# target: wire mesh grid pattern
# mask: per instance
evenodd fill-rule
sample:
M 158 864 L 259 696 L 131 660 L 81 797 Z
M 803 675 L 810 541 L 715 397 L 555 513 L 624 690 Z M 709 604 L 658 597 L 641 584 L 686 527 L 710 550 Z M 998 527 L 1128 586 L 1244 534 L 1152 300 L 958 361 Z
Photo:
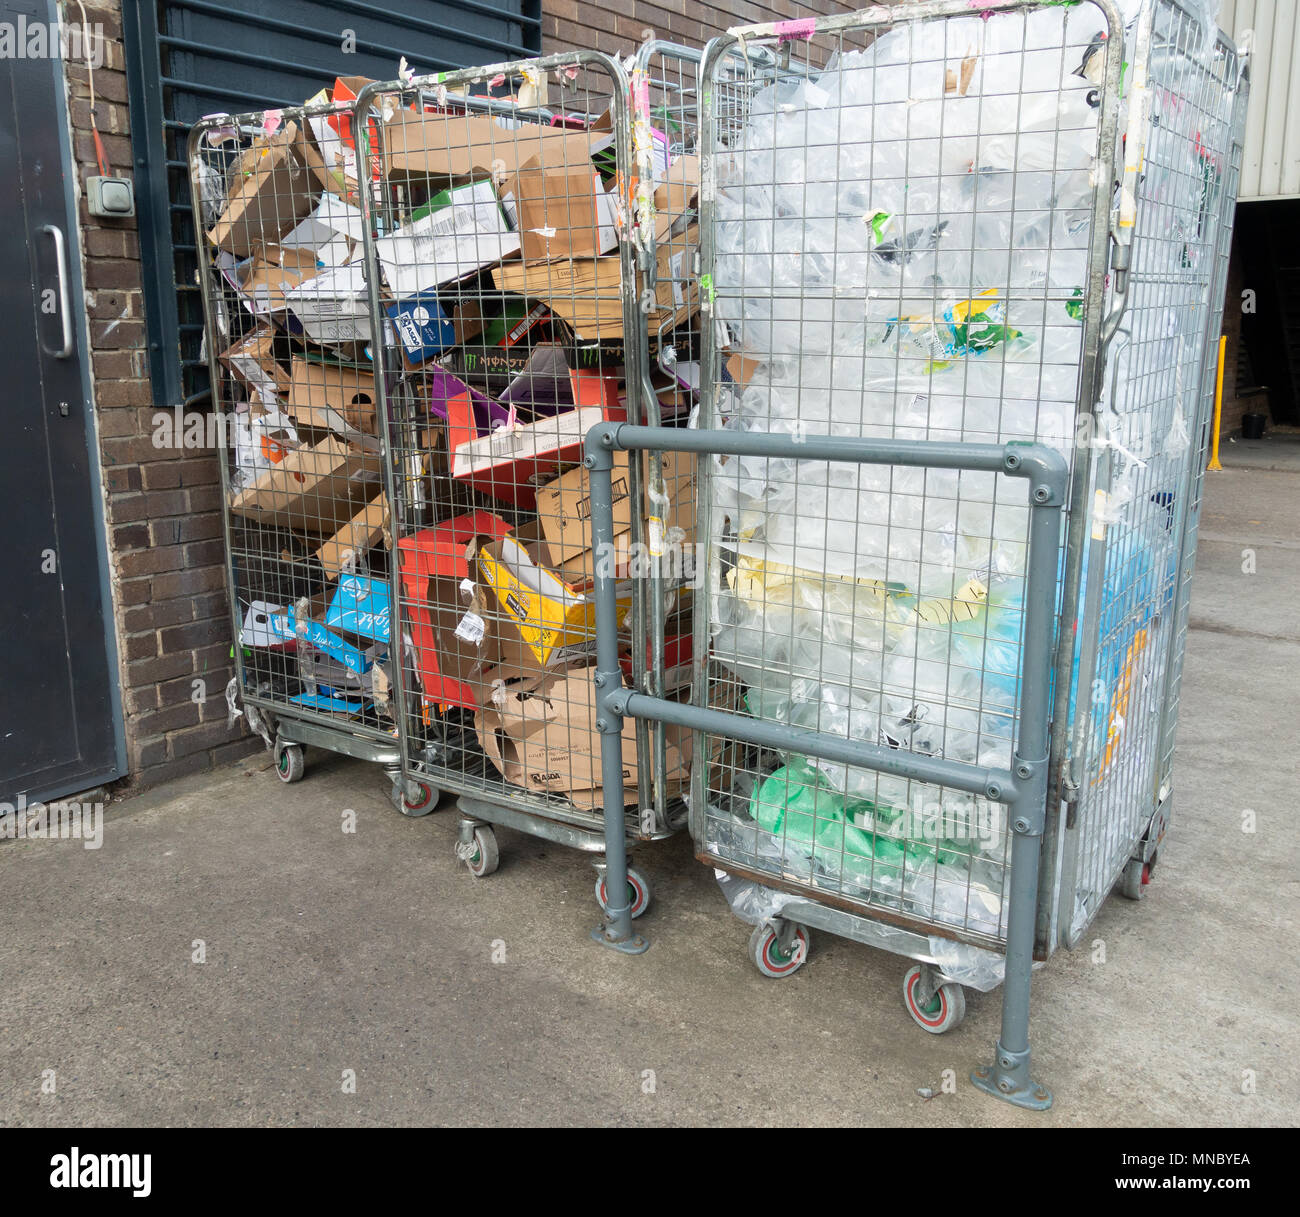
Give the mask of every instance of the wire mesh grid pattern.
M 328 104 L 203 120 L 190 134 L 189 163 L 194 208 L 201 228 L 199 283 L 205 299 L 205 343 L 213 387 L 212 410 L 194 444 L 221 447 L 225 530 L 238 682 L 245 704 L 265 713 L 253 720 L 268 738 L 278 719 L 315 727 L 349 741 L 345 749 L 381 760 L 397 775 L 397 718 L 388 677 L 389 611 L 387 551 L 377 543 L 388 525 L 373 373 L 364 351 L 368 338 L 363 239 L 355 180 L 345 166 L 356 158 L 348 104 Z M 281 750 L 277 758 L 287 781 L 301 775 L 301 755 Z
M 1234 48 L 1220 41 L 1206 49 L 1199 21 L 1169 0 L 1149 8 L 1136 33 L 1138 59 L 1150 65 L 1138 102 L 1145 107 L 1143 164 L 1136 191 L 1136 219 L 1127 307 L 1108 354 L 1095 489 L 1085 583 L 1085 669 L 1093 682 L 1076 715 L 1073 748 L 1079 779 L 1072 906 L 1065 910 L 1072 938 L 1081 933 L 1142 841 L 1157 805 L 1170 795 L 1170 771 L 1202 475 L 1204 469 L 1239 155 L 1234 141 L 1234 109 L 1241 66 Z
M 1089 172 L 1098 155 L 1106 18 L 1086 5 L 975 16 L 934 16 L 885 27 L 867 50 L 845 50 L 839 32 L 768 41 L 779 67 L 706 86 L 706 112 L 719 115 L 705 168 L 705 270 L 727 341 L 710 352 L 704 424 L 798 434 L 982 442 L 1038 439 L 1072 455 L 1086 326 L 1099 321 L 1101 302 L 1092 271 L 1098 192 Z M 1016 731 L 1027 519 L 1023 488 L 986 473 L 741 460 L 709 469 L 711 702 L 772 720 L 983 767 L 1009 768 Z M 706 778 L 700 844 L 709 856 L 853 908 L 890 912 L 976 943 L 997 944 L 1004 935 L 1009 828 L 1000 804 L 891 776 L 731 745 Z
M 593 683 L 595 620 L 590 592 L 597 559 L 612 563 L 620 578 L 620 635 L 625 679 L 639 685 L 665 670 L 646 642 L 647 597 L 657 595 L 656 618 L 688 636 L 690 594 L 680 578 L 645 580 L 645 462 L 625 462 L 618 481 L 620 530 L 612 554 L 593 553 L 582 444 L 597 422 L 641 418 L 641 335 L 647 327 L 667 336 L 698 307 L 696 285 L 667 275 L 640 295 L 635 290 L 628 201 L 638 181 L 629 154 L 626 76 L 616 62 L 590 52 L 380 86 L 373 95 L 377 188 L 369 226 L 378 291 L 376 324 L 390 321 L 393 340 L 379 352 L 395 510 L 396 600 L 409 639 L 400 676 L 413 701 L 404 748 L 411 773 L 435 786 L 596 833 L 604 817 Z M 638 840 L 665 836 L 681 823 L 690 740 L 669 732 L 651 765 L 645 728 L 629 723 L 623 741 L 627 832 Z M 490 76 L 550 87 L 552 106 L 467 103 L 459 91 Z M 690 477 L 670 462 L 669 492 L 654 504 L 655 522 L 681 536 L 691 528 Z M 655 170 L 664 232 L 690 229 L 694 188 L 666 196 L 667 148 Z M 655 385 L 658 412 L 684 417 L 690 399 L 672 383 Z

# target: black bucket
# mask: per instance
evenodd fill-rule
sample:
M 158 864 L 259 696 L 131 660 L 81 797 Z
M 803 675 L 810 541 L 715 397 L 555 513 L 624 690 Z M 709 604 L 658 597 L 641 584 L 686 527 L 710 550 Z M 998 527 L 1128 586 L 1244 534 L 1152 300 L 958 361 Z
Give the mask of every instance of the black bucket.
M 1242 440 L 1258 440 L 1264 437 L 1266 422 L 1266 416 L 1261 413 L 1247 413 L 1242 416 L 1241 423 Z

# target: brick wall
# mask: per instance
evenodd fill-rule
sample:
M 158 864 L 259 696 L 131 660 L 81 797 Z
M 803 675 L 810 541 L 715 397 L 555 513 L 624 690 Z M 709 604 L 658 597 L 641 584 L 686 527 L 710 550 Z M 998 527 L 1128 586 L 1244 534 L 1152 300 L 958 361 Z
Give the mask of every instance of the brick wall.
M 736 25 L 847 12 L 862 6 L 826 0 L 771 0 L 767 3 L 750 3 L 746 0 L 721 0 L 715 3 L 698 3 L 693 0 L 664 0 L 660 3 L 648 3 L 643 0 L 627 0 L 623 3 L 589 3 L 584 0 L 543 0 L 543 49 L 545 54 L 574 49 L 593 49 L 608 53 L 631 54 L 650 30 L 655 37 L 693 46 L 702 46 L 708 39 Z
M 93 374 L 92 394 L 102 457 L 110 563 L 131 785 L 149 784 L 212 766 L 260 745 L 239 727 L 227 728 L 223 692 L 231 671 L 231 640 L 222 557 L 219 468 L 213 451 L 154 447 L 154 408 L 149 380 L 139 246 L 135 220 L 94 220 L 81 199 L 81 241 Z M 683 0 L 584 3 L 577 0 L 544 0 L 544 52 L 583 47 L 629 54 L 650 29 L 659 37 L 695 45 L 735 24 L 845 11 L 854 6 L 823 0 L 699 4 Z M 102 26 L 106 42 L 103 66 L 94 72 L 98 124 L 112 173 L 134 175 L 122 41 L 121 0 L 85 0 L 86 21 Z M 86 177 L 98 172 L 90 129 L 90 87 L 85 64 L 65 64 L 78 191 Z M 76 4 L 66 7 L 65 21 L 82 20 Z
M 154 409 L 149 381 L 138 239 L 134 220 L 98 220 L 88 216 L 83 181 L 98 172 L 90 122 L 90 82 L 85 64 L 65 63 L 80 211 L 83 268 L 93 373 L 92 393 L 100 443 L 130 782 L 142 785 L 208 767 L 251 747 L 240 728 L 227 728 L 223 690 L 231 671 L 229 618 L 223 578 L 219 470 L 214 452 L 154 447 Z M 112 174 L 134 174 L 121 29 L 121 0 L 86 0 L 86 21 L 103 26 L 104 64 L 94 72 L 97 121 Z M 81 14 L 75 3 L 64 13 L 64 21 L 80 23 Z

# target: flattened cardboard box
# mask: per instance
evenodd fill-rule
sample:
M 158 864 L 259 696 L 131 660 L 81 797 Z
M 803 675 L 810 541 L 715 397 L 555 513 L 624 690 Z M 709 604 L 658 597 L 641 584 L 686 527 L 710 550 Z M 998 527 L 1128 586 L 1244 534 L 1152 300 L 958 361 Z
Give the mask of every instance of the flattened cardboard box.
M 467 409 L 458 413 L 454 407 L 448 415 L 453 478 L 468 483 L 487 494 L 529 509 L 535 505 L 536 486 L 552 479 L 562 466 L 580 461 L 587 432 L 602 421 L 625 419 L 621 407 L 584 406 L 511 428 L 499 428 L 484 436 L 471 436 Z
M 218 356 L 220 362 L 241 383 L 262 402 L 273 404 L 278 400 L 278 395 L 287 391 L 290 384 L 290 376 L 275 358 L 277 332 L 269 324 L 261 324 Z
M 287 294 L 315 277 L 319 269 L 314 251 L 299 249 L 284 249 L 274 246 L 261 250 L 239 272 L 239 288 L 248 300 L 252 313 L 259 315 L 285 312 L 288 307 Z
M 543 263 L 504 263 L 492 271 L 497 288 L 544 302 L 569 325 L 578 339 L 586 341 L 622 340 L 624 336 L 623 299 L 620 259 L 613 256 Z M 692 226 L 680 247 L 659 246 L 657 252 L 658 281 L 655 291 L 656 310 L 647 316 L 652 331 L 685 319 L 698 308 L 698 286 L 689 263 L 699 231 Z
M 374 372 L 368 368 L 294 357 L 288 390 L 287 407 L 295 421 L 305 426 L 334 430 L 346 436 L 350 430 L 370 437 L 377 433 Z M 340 427 L 340 418 L 346 427 Z
M 268 137 L 259 138 L 240 158 L 230 178 L 234 183 L 223 212 L 207 235 L 212 244 L 238 257 L 246 257 L 260 248 L 274 244 L 311 210 L 315 202 L 316 178 L 299 159 L 296 150 L 300 143 L 296 124 L 288 122 L 283 129 Z
M 355 570 L 359 558 L 383 539 L 386 548 L 391 548 L 388 499 L 381 493 L 378 498 L 369 503 L 317 549 L 315 555 L 324 569 L 328 579 L 336 579 L 346 570 Z
M 422 114 L 399 109 L 385 125 L 382 143 L 387 176 L 429 177 L 439 185 L 512 174 L 535 157 L 540 165 L 559 167 L 576 164 L 590 157 L 591 146 L 604 137 L 525 122 L 514 129 L 504 126 L 491 117 Z
M 583 467 L 578 467 L 541 487 L 537 493 L 537 511 L 553 563 L 562 565 L 589 553 L 592 545 L 589 472 Z M 648 517 L 657 522 L 660 537 L 670 529 L 681 529 L 692 539 L 695 525 L 695 458 L 688 454 L 669 452 L 662 454 L 661 468 L 668 499 L 668 513 L 647 512 Z M 631 508 L 628 455 L 619 452 L 612 475 L 614 532 L 615 539 L 631 529 Z M 643 458 L 642 486 L 647 485 L 649 461 Z M 647 539 L 651 552 L 656 550 L 653 523 Z
M 528 261 L 592 257 L 609 252 L 617 246 L 616 201 L 604 188 L 599 174 L 588 159 L 585 164 L 547 169 L 530 162 L 514 178 L 514 192 L 524 260 Z
M 594 725 L 596 715 L 592 668 L 584 667 L 536 680 L 494 688 L 491 706 L 475 717 L 481 746 L 506 779 L 531 791 L 569 795 L 585 806 L 599 805 L 601 798 L 601 738 Z M 625 718 L 621 740 L 624 791 L 637 787 L 638 769 L 635 721 Z M 681 733 L 667 727 L 667 773 L 670 782 L 686 780 L 689 748 L 684 756 Z
M 330 435 L 317 444 L 288 451 L 278 465 L 262 474 L 254 484 L 237 493 L 230 504 L 231 512 L 270 525 L 275 525 L 321 535 L 332 535 L 354 517 L 381 489 L 382 471 L 379 453 L 362 450 Z

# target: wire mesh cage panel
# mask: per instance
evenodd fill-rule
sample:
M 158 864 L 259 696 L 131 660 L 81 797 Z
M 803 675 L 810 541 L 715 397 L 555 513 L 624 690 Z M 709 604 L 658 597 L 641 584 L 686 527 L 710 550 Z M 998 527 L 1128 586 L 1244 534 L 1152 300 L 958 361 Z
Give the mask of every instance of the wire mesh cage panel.
M 1084 628 L 1079 671 L 1088 675 L 1072 727 L 1073 830 L 1067 834 L 1062 919 L 1068 941 L 1077 940 L 1126 866 L 1143 882 L 1168 824 L 1174 737 L 1203 472 L 1205 467 L 1245 105 L 1238 52 L 1221 37 L 1207 44 L 1201 19 L 1172 0 L 1146 6 L 1130 35 L 1134 65 L 1127 140 L 1140 140 L 1129 279 L 1117 330 L 1110 344 L 1094 443 L 1098 450 L 1083 584 Z
M 1073 458 L 1076 414 L 1096 374 L 1110 190 L 1095 166 L 1113 161 L 1119 46 L 1104 8 L 1019 5 L 981 17 L 951 3 L 909 6 L 908 19 L 866 26 L 855 17 L 746 30 L 744 46 L 765 45 L 775 62 L 725 80 L 704 70 L 703 278 L 717 329 L 705 329 L 704 425 L 794 435 L 994 443 L 1040 441 Z M 706 618 L 712 652 L 701 698 L 759 718 L 990 770 L 1011 767 L 1017 730 L 1029 512 L 1022 488 L 991 473 L 739 458 L 710 465 L 700 493 L 710 529 Z M 691 821 L 700 850 L 713 864 L 770 886 L 976 947 L 1000 947 L 1007 933 L 1010 826 L 1002 803 L 957 790 L 725 740 L 713 742 L 711 768 L 698 767 Z
M 386 763 L 399 798 L 397 723 L 389 650 L 389 520 L 377 419 L 374 370 L 365 351 L 370 335 L 351 105 L 324 103 L 301 108 L 205 119 L 192 130 L 188 151 L 193 203 L 201 228 L 199 281 L 205 306 L 205 339 L 213 389 L 203 442 L 221 448 L 223 510 L 237 673 L 235 682 L 251 724 L 276 746 L 280 775 L 288 781 L 302 775 L 302 743 L 314 743 Z
M 641 417 L 639 335 L 646 324 L 670 330 L 698 307 L 698 291 L 665 281 L 643 302 L 634 295 L 628 202 L 633 183 L 627 111 L 627 77 L 618 63 L 591 51 L 372 86 L 359 101 L 376 178 L 366 206 L 374 288 L 371 300 L 393 509 L 394 555 L 392 586 L 405 640 L 400 678 L 414 709 L 401 726 L 410 776 L 461 796 L 462 811 L 597 850 L 604 809 L 593 680 L 595 621 L 591 589 L 598 559 L 620 578 L 619 640 L 626 679 L 640 683 L 663 656 L 649 652 L 645 628 L 644 463 L 624 463 L 619 475 L 619 530 L 611 553 L 593 553 L 583 441 L 595 423 Z M 672 735 L 654 763 L 631 723 L 623 741 L 626 829 L 637 840 L 666 836 L 679 822 L 690 740 Z M 689 590 L 676 578 L 660 585 L 665 620 L 689 611 Z M 690 530 L 693 504 L 684 494 L 661 504 L 664 526 Z M 692 198 L 669 200 L 674 220 L 686 223 Z M 465 858 L 474 867 L 473 842 L 465 840 Z
M 641 413 L 630 421 L 655 425 L 685 426 L 698 401 L 701 343 L 700 316 L 694 307 L 657 317 L 655 303 L 660 293 L 677 303 L 698 302 L 698 227 L 695 208 L 699 186 L 698 49 L 653 39 L 643 42 L 633 61 L 629 84 L 629 113 L 633 170 L 629 232 L 634 254 L 635 294 L 639 316 L 634 375 L 640 386 Z M 694 502 L 696 490 L 695 458 L 651 452 L 644 457 L 645 480 L 639 491 L 644 508 L 647 569 L 638 589 L 649 656 L 659 658 L 647 664 L 637 687 L 657 696 L 684 689 L 690 683 L 693 636 L 689 599 L 668 594 L 673 584 L 694 579 L 694 530 L 670 519 L 673 503 Z M 663 722 L 636 723 L 638 738 L 659 771 L 666 763 L 669 738 Z M 678 824 L 684 821 L 685 805 L 678 799 L 671 806 L 662 787 L 651 792 L 655 817 Z

